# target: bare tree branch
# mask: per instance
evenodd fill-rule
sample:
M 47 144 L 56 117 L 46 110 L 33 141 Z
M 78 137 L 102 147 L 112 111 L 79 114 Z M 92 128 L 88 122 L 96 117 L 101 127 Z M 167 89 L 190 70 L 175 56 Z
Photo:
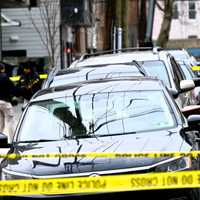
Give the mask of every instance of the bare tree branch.
M 173 0 L 165 0 L 165 7 L 164 11 L 165 10 L 162 24 L 161 28 L 160 33 L 157 40 L 157 45 L 162 47 L 166 47 L 169 37 L 170 30 L 172 18 L 173 13 L 172 9 L 173 11 Z
M 59 0 L 52 0 L 54 1 L 48 0 L 42 0 L 40 1 L 39 12 L 39 16 L 41 21 L 42 27 L 42 28 L 37 24 L 31 12 L 30 13 L 31 20 L 33 25 L 35 29 L 38 33 L 41 40 L 48 53 L 49 59 L 49 65 L 51 68 L 55 66 L 58 60 L 59 56 L 58 50 L 59 48 L 59 38 L 58 38 L 60 23 L 59 24 L 60 15 Z
M 162 7 L 158 1 L 158 0 L 156 1 L 156 5 L 159 9 L 160 10 L 163 12 L 164 12 L 164 8 Z
M 35 29 L 39 35 L 44 46 L 46 46 L 46 41 L 45 41 L 41 32 L 36 24 L 34 19 L 33 18 L 31 13 L 30 17 L 33 25 Z

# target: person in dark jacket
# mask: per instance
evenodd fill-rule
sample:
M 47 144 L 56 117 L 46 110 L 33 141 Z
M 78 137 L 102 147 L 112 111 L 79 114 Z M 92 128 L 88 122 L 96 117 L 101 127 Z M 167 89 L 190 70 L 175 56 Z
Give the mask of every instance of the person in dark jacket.
M 40 88 L 40 81 L 38 73 L 34 70 L 34 67 L 31 62 L 27 62 L 23 64 L 22 71 L 20 77 L 19 84 L 18 82 L 18 87 L 20 92 L 20 96 L 21 96 L 26 100 L 30 100 L 30 99 L 34 93 L 38 91 Z
M 10 102 L 10 103 L 15 105 L 16 103 L 16 99 L 15 94 L 16 96 L 16 91 L 15 87 L 13 83 L 9 78 L 5 72 L 5 65 L 2 63 L 0 63 L 0 100 L 8 102 Z

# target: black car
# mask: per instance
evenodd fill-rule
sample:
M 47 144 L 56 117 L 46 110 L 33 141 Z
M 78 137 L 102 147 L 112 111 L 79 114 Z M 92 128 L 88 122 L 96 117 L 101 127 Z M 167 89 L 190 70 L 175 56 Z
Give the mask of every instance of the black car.
M 126 77 L 121 78 L 87 81 L 46 89 L 39 91 L 29 103 L 24 112 L 16 131 L 9 153 L 15 153 L 19 155 L 28 154 L 65 153 L 106 152 L 149 152 L 184 151 L 199 150 L 199 142 L 194 138 L 198 136 L 198 132 L 192 131 L 196 129 L 194 124 L 200 121 L 198 116 L 189 116 L 187 120 L 181 113 L 174 100 L 166 88 L 160 80 L 151 78 L 139 77 Z M 140 173 L 164 172 L 188 170 L 194 170 L 199 169 L 199 160 L 188 157 L 163 157 L 151 158 L 147 157 L 123 158 L 104 158 L 100 157 L 90 158 L 75 158 L 19 158 L 15 160 L 4 159 L 1 163 L 0 168 L 1 180 L 23 179 L 60 178 L 100 175 L 110 175 Z M 194 200 L 200 199 L 199 189 L 184 189 L 181 195 Z M 170 196 L 176 196 L 180 194 L 176 189 L 171 192 L 166 190 Z M 0 142 L 4 147 L 7 145 L 5 141 L 6 136 L 1 135 Z M 36 197 L 47 198 L 51 196 L 42 194 Z M 76 195 L 79 195 L 78 190 Z

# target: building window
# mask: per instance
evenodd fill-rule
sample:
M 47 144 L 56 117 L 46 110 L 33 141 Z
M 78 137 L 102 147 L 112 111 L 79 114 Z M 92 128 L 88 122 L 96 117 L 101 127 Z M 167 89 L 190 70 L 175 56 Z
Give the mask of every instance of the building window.
M 38 0 L 30 0 L 30 7 L 37 7 L 38 2 L 36 1 Z
M 178 19 L 179 15 L 178 9 L 178 5 L 175 1 L 175 3 L 173 3 L 173 9 L 172 18 L 174 19 Z
M 194 1 L 193 2 L 191 1 L 187 2 L 189 3 L 189 14 L 188 12 L 189 16 L 189 19 L 196 19 L 196 5 Z
M 197 35 L 189 35 L 188 38 L 191 39 L 197 39 L 198 38 Z

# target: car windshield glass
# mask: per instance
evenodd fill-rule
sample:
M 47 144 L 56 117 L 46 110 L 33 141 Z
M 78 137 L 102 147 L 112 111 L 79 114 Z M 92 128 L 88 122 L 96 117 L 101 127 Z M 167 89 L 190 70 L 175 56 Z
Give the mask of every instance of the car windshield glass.
M 158 78 L 162 80 L 166 86 L 171 87 L 171 86 L 167 70 L 165 64 L 161 61 L 156 60 L 154 61 L 142 61 L 141 63 L 148 75 L 157 77 Z
M 181 68 L 182 69 L 186 79 L 188 80 L 192 80 L 194 77 L 194 75 L 192 71 L 189 67 L 189 65 L 188 67 L 185 63 L 181 63 L 183 64 L 180 64 Z
M 64 98 L 60 98 L 51 100 L 38 102 L 30 105 L 26 113 L 19 132 L 18 141 L 41 140 L 59 140 L 67 137 L 74 136 L 79 137 L 93 135 L 98 136 L 102 136 L 120 134 L 127 134 L 144 131 L 167 129 L 174 126 L 174 119 L 163 92 L 161 91 L 125 91 L 123 92 L 112 92 L 91 94 Z
M 144 73 L 133 63 L 128 63 L 126 64 L 117 64 L 101 65 L 86 67 L 85 67 L 74 73 L 70 73 L 63 75 L 57 76 L 55 77 L 53 82 L 50 85 L 50 87 L 64 85 L 62 84 L 67 84 L 74 83 L 80 81 L 90 80 L 106 78 L 122 77 L 127 76 L 144 76 Z
M 183 60 L 188 60 L 189 59 L 189 55 L 186 55 L 188 54 L 181 51 L 169 51 L 169 52 L 175 59 L 176 60 L 180 61 Z

